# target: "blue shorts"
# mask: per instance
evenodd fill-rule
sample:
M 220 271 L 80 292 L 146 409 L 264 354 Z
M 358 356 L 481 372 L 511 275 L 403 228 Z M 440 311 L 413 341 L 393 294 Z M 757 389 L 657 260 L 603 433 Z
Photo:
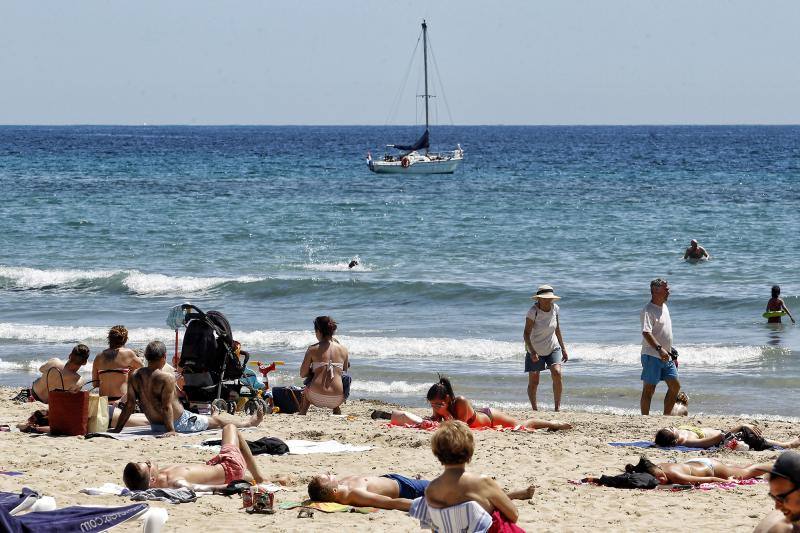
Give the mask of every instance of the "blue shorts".
M 554 365 L 562 363 L 562 356 L 561 347 L 556 347 L 553 352 L 546 356 L 541 356 L 540 354 L 538 361 L 534 363 L 531 358 L 530 353 L 526 351 L 525 364 L 525 372 L 539 372 Z
M 174 428 L 177 433 L 194 433 L 204 431 L 208 429 L 208 417 L 202 415 L 191 413 L 185 409 L 182 414 L 174 423 Z M 162 424 L 151 424 L 151 429 L 155 432 L 166 432 L 166 427 Z
M 413 479 L 397 474 L 387 474 L 382 476 L 383 477 L 395 480 L 399 486 L 399 498 L 413 499 L 424 497 L 425 490 L 430 482 L 427 480 Z
M 665 362 L 658 357 L 650 356 L 651 355 L 641 354 L 641 361 L 642 367 L 641 380 L 650 385 L 656 385 L 661 381 L 678 380 L 678 375 L 677 368 L 672 360 Z

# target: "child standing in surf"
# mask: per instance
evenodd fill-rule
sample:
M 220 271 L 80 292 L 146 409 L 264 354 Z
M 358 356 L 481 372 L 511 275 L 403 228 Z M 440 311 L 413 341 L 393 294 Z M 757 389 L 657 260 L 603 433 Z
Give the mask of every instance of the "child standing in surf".
M 781 318 L 782 314 L 788 315 L 793 323 L 797 323 L 786 306 L 784 302 L 780 297 L 780 286 L 774 285 L 771 290 L 772 297 L 767 303 L 765 315 L 770 315 L 775 312 L 776 316 L 767 316 L 768 323 L 780 323 L 782 322 Z

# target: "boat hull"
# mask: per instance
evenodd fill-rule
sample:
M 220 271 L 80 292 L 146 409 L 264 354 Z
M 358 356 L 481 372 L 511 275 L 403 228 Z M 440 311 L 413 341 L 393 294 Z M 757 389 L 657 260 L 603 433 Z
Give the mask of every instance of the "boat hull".
M 383 161 L 368 161 L 368 167 L 373 172 L 381 174 L 453 174 L 464 158 L 453 158 L 453 159 L 434 161 L 418 161 L 411 163 L 408 167 L 403 167 L 401 161 L 393 161 L 389 162 Z

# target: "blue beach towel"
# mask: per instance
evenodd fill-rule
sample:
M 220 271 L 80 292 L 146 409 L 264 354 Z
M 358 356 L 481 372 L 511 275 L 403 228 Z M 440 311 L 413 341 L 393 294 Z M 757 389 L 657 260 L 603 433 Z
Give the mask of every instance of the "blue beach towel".
M 11 512 L 31 498 L 35 500 L 41 496 L 36 492 L 27 488 L 23 488 L 21 493 L 0 492 L 0 507 L 6 511 Z
M 616 447 L 627 447 L 650 448 L 658 448 L 666 450 L 672 450 L 685 452 L 706 451 L 713 451 L 718 449 L 718 447 L 706 448 L 701 448 L 682 446 L 681 445 L 670 447 L 657 447 L 653 441 L 634 441 L 632 442 L 609 442 L 608 445 Z
M 0 508 L 0 531 L 15 533 L 83 533 L 104 531 L 143 514 L 150 508 L 147 504 L 137 504 L 123 507 L 87 507 L 75 506 L 44 512 L 33 512 L 13 517 L 5 508 Z

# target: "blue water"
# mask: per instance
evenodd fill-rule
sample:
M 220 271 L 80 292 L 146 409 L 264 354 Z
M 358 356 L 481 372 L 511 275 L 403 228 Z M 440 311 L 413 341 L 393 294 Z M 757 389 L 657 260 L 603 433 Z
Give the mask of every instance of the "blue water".
M 385 143 L 416 138 L 416 129 L 368 127 L 0 127 L 0 383 L 18 385 L 32 380 L 41 361 L 66 354 L 73 343 L 84 340 L 97 352 L 110 325 L 124 323 L 131 331 L 131 346 L 141 347 L 153 338 L 172 339 L 164 323 L 169 308 L 184 301 L 226 313 L 244 346 L 264 358 L 286 360 L 277 380 L 293 382 L 305 347 L 312 342 L 312 317 L 333 314 L 353 360 L 354 395 L 420 405 L 437 371 L 453 375 L 456 389 L 483 404 L 526 406 L 521 337 L 530 295 L 539 284 L 550 283 L 560 296 L 562 327 L 571 359 L 565 370 L 565 403 L 571 408 L 637 412 L 639 390 L 639 311 L 647 300 L 649 279 L 665 276 L 673 289 L 670 302 L 676 345 L 681 351 L 681 379 L 696 412 L 800 417 L 800 335 L 796 326 L 768 327 L 761 318 L 772 284 L 780 284 L 786 304 L 799 315 L 800 127 L 642 127 L 443 127 L 433 131 L 433 142 L 448 150 L 461 143 L 467 158 L 456 174 L 439 176 L 382 176 L 368 172 L 364 156 Z M 680 259 L 691 237 L 710 250 L 712 261 L 692 265 Z M 550 399 L 549 378 L 542 377 L 541 404 Z M 350 271 L 346 264 L 356 256 L 362 264 Z

